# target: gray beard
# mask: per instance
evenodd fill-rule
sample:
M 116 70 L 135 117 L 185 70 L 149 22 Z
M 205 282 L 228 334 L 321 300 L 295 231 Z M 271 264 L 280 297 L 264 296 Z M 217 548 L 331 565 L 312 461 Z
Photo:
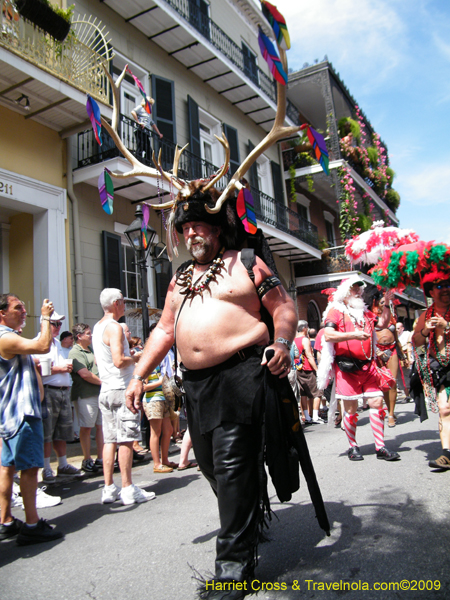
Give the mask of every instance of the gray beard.
M 208 259 L 210 255 L 212 246 L 210 242 L 209 238 L 197 237 L 193 239 L 189 239 L 186 243 L 187 249 L 193 258 L 200 263 L 204 263 L 209 262 Z M 211 260 L 211 262 L 214 258 L 214 255 Z M 194 246 L 193 244 L 198 244 Z
M 360 298 L 353 296 L 347 297 L 346 303 L 347 309 L 350 315 L 354 317 L 358 323 L 362 323 L 364 318 L 364 314 L 366 306 L 362 298 Z

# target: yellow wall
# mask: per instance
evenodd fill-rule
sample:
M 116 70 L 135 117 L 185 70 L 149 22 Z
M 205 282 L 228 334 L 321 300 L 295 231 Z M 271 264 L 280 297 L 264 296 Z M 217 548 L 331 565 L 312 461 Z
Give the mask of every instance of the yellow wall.
M 25 337 L 34 337 L 35 333 L 34 320 L 35 312 L 34 308 L 33 243 L 33 217 L 31 214 L 21 213 L 10 218 L 10 243 L 9 247 L 10 269 L 10 289 L 11 293 L 17 294 L 19 298 L 25 302 L 28 315 L 27 324 L 23 331 Z
M 59 137 L 58 133 L 31 120 L 27 120 L 21 115 L 0 106 L 0 121 L 1 125 L 0 138 L 0 166 L 5 169 L 14 172 L 60 187 L 66 187 L 63 178 L 63 142 Z

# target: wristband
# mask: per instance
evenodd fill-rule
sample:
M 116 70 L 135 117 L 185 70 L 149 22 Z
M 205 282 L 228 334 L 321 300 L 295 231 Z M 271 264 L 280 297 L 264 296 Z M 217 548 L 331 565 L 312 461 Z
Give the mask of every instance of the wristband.
M 429 337 L 430 334 L 428 332 L 428 335 L 423 334 L 423 328 L 420 333 L 421 333 L 422 337 L 426 338 Z
M 133 374 L 131 379 L 135 379 L 141 381 L 143 383 L 147 382 L 145 381 L 147 380 L 143 377 L 139 375 L 135 374 Z
M 281 337 L 278 337 L 275 341 L 275 343 L 280 343 L 285 344 L 289 351 L 290 351 L 292 346 L 292 342 L 288 342 L 290 341 L 286 339 Z
M 51 321 L 51 318 L 48 316 L 41 316 L 41 319 L 44 320 Z

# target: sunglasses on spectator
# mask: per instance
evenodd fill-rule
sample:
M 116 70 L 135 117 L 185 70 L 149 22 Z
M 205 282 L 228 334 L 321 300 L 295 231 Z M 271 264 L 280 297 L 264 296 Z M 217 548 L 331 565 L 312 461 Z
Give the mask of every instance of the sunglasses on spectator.
M 62 323 L 61 321 L 55 321 L 57 322 L 51 321 L 50 324 L 56 327 L 61 327 Z
M 446 281 L 448 282 L 443 282 L 435 285 L 434 287 L 439 290 L 444 289 L 449 289 L 450 287 L 450 281 Z

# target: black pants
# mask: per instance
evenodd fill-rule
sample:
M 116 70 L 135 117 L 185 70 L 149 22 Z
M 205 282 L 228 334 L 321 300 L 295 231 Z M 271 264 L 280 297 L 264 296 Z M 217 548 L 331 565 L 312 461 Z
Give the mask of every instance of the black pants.
M 195 455 L 201 469 L 217 497 L 220 520 L 220 529 L 217 537 L 216 550 L 215 579 L 244 581 L 252 578 L 255 564 L 255 556 L 258 537 L 258 527 L 262 518 L 260 502 L 259 462 L 261 453 L 261 427 L 229 423 L 223 423 L 207 434 L 201 436 L 188 404 L 188 422 Z
M 186 404 L 189 428 L 196 458 L 203 473 L 208 480 L 218 500 L 220 524 L 216 547 L 217 551 L 215 575 L 217 579 L 243 581 L 253 578 L 259 530 L 263 517 L 263 502 L 267 487 L 265 471 L 263 465 L 263 382 L 261 362 L 263 347 L 251 347 L 218 366 L 198 371 L 183 370 L 184 387 L 186 392 Z
M 152 151 L 151 147 L 149 131 L 145 128 L 142 129 L 140 126 L 137 126 L 135 130 L 136 144 L 136 156 L 140 161 L 144 160 L 150 162 L 152 158 Z

